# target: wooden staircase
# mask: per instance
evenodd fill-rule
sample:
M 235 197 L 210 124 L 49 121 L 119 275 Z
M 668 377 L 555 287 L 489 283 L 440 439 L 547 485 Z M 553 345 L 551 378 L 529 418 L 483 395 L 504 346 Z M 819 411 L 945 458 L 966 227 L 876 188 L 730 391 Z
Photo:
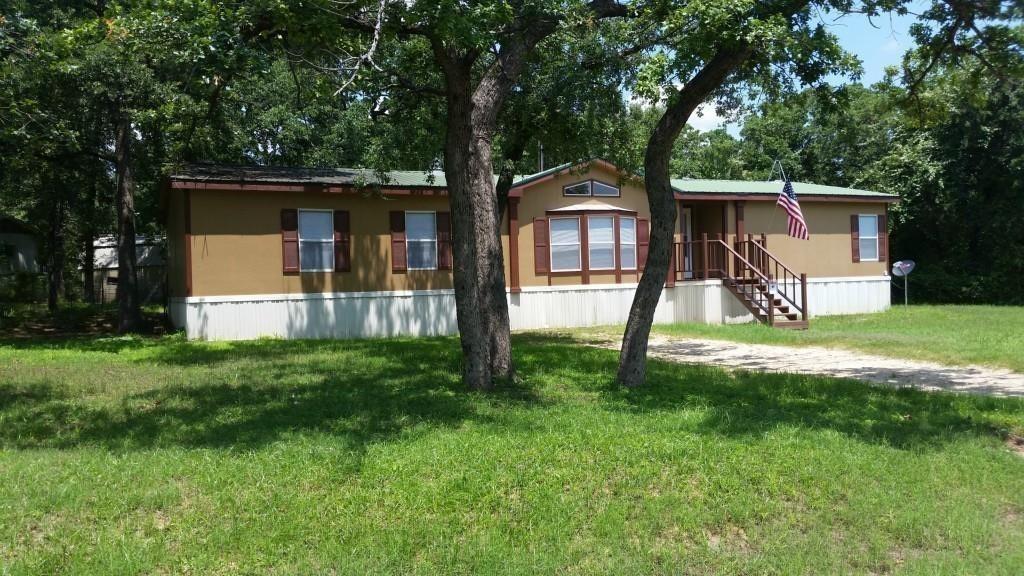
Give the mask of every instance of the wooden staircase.
M 743 281 L 738 281 L 732 278 L 725 278 L 723 282 L 727 288 L 753 315 L 757 321 L 777 328 L 790 329 L 807 329 L 808 321 L 803 318 L 802 310 L 791 304 L 781 296 L 774 293 L 766 281 L 759 278 L 750 283 L 756 288 L 752 291 L 743 289 L 740 285 Z
M 711 240 L 705 233 L 699 241 L 690 241 L 684 238 L 682 243 L 677 243 L 670 274 L 674 279 L 679 276 L 678 271 L 693 271 L 694 277 L 720 278 L 723 284 L 752 315 L 757 321 L 774 327 L 788 329 L 806 329 L 808 325 L 807 300 L 807 274 L 796 274 L 767 250 L 764 235 L 759 241 L 749 234 L 746 240 L 739 239 L 731 246 L 721 235 Z M 693 262 L 687 262 L 692 256 Z

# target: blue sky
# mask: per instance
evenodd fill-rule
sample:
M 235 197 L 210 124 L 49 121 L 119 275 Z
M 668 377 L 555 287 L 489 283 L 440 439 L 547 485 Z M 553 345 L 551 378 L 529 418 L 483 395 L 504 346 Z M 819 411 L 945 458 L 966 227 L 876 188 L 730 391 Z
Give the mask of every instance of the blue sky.
M 846 50 L 858 56 L 862 62 L 863 72 L 860 82 L 867 86 L 883 79 L 885 67 L 897 65 L 901 62 L 903 54 L 914 45 L 909 33 L 909 27 L 915 20 L 914 16 L 894 16 L 884 15 L 871 21 L 864 15 L 848 15 L 837 18 L 833 15 L 822 15 L 823 20 L 832 32 L 838 36 L 841 44 Z M 708 106 L 702 110 L 704 116 L 691 118 L 690 124 L 700 130 L 709 130 L 722 126 L 724 122 Z M 733 135 L 738 135 L 738 126 L 728 124 L 727 129 Z M 833 83 L 849 82 L 848 79 L 836 78 Z

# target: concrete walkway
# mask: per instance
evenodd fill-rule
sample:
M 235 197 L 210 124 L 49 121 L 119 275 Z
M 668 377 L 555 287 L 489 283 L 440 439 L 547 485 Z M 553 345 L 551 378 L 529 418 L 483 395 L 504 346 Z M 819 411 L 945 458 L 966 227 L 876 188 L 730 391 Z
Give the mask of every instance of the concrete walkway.
M 908 386 L 933 391 L 937 390 L 1008 397 L 1024 397 L 1024 375 L 1002 369 L 977 366 L 949 366 L 936 363 L 889 358 L 851 351 L 818 347 L 791 347 L 736 343 L 732 342 L 652 336 L 649 345 L 649 355 L 676 362 L 719 365 L 726 368 L 756 371 L 811 374 L 850 378 L 900 387 Z

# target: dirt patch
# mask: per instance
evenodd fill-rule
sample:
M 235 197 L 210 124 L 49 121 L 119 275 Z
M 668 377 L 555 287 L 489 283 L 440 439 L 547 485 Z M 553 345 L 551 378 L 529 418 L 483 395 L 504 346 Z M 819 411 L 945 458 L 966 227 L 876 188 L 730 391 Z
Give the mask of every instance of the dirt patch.
M 683 338 L 652 337 L 648 348 L 650 356 L 674 362 L 720 366 L 725 369 L 800 374 L 810 374 L 853 379 L 900 388 L 907 387 L 930 391 L 946 391 L 1006 397 L 1024 397 L 1024 375 L 1009 370 L 976 366 L 948 366 L 930 362 L 914 361 L 878 356 L 845 350 L 816 347 L 793 347 Z M 605 343 L 604 347 L 617 348 L 619 343 Z
M 1006 444 L 1010 450 L 1019 456 L 1024 457 L 1024 437 L 1011 434 L 1007 437 Z

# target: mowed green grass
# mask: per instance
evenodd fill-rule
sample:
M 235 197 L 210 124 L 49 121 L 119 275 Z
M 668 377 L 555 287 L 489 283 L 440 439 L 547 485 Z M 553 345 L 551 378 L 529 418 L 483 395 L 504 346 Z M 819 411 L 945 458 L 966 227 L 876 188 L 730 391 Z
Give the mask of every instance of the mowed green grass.
M 1024 373 L 1024 307 L 994 306 L 923 306 L 895 306 L 885 313 L 813 318 L 807 331 L 793 331 L 773 329 L 760 324 L 720 325 L 679 324 L 654 326 L 654 332 L 667 335 L 718 339 L 749 343 L 795 345 L 814 345 L 840 347 L 894 357 L 927 360 L 950 364 L 977 364 L 1001 367 Z
M 492 394 L 466 393 L 459 384 L 459 345 L 454 339 L 193 344 L 179 337 L 0 341 L 0 574 L 379 574 L 823 574 L 1018 574 L 1024 563 L 1024 458 L 1009 448 L 1007 436 L 1024 432 L 1024 401 L 901 391 L 836 379 L 746 373 L 651 362 L 649 387 L 624 390 L 613 384 L 617 354 L 553 336 L 518 335 L 514 347 L 523 383 Z

